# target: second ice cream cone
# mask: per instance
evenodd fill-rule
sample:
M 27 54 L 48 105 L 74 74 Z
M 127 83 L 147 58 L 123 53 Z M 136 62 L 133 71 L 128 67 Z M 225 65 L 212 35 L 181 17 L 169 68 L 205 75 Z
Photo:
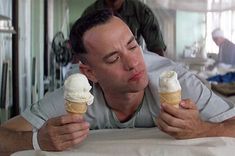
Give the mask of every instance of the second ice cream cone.
M 179 104 L 181 100 L 181 90 L 174 92 L 170 92 L 160 93 L 160 103 L 164 103 L 172 105 L 175 107 L 179 108 Z

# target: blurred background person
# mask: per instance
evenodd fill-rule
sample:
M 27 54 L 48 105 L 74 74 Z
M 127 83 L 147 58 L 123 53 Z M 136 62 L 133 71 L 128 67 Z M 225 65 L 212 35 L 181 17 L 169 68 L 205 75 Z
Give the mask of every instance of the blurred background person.
M 164 55 L 166 48 L 159 25 L 158 21 L 154 14 L 148 6 L 138 0 L 97 0 L 92 4 L 84 11 L 82 16 L 86 15 L 96 10 L 107 8 L 111 9 L 114 13 L 116 13 L 121 16 L 121 17 L 127 24 L 131 30 L 135 37 L 138 43 L 141 44 L 141 36 L 143 37 L 146 44 L 147 49 L 152 52 L 156 53 L 161 56 L 165 56 Z
M 223 63 L 221 64 L 235 65 L 235 44 L 230 41 L 229 40 L 225 38 L 223 31 L 219 28 L 218 28 L 212 31 L 212 38 L 215 43 L 219 48 L 218 58 L 217 62 L 218 64 Z

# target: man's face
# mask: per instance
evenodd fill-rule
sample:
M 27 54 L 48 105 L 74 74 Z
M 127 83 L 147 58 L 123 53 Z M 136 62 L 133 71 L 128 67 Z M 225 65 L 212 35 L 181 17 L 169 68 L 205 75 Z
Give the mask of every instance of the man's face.
M 88 52 L 86 56 L 90 69 L 96 80 L 100 85 L 104 91 L 108 91 L 110 93 L 118 93 L 137 92 L 144 89 L 148 83 L 146 68 L 140 48 L 135 39 L 133 35 L 126 24 L 117 17 L 113 17 L 108 23 L 97 26 L 87 31 L 84 35 L 84 45 Z
M 223 37 L 214 37 L 212 38 L 216 45 L 219 46 L 223 43 L 224 39 Z
M 109 7 L 113 9 L 115 11 L 119 10 L 123 4 L 124 0 L 106 0 L 106 2 L 108 6 Z

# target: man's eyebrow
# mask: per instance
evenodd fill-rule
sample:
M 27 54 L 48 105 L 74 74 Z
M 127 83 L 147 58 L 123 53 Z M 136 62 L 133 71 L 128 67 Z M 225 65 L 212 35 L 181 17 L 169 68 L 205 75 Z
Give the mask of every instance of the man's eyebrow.
M 128 42 L 127 45 L 130 44 L 134 39 L 135 41 L 135 37 L 133 35 Z

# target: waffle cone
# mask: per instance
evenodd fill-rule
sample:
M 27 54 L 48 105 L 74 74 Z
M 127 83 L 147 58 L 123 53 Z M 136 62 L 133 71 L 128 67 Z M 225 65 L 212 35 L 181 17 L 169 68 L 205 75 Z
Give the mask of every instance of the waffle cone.
M 66 111 L 69 113 L 80 114 L 82 115 L 86 113 L 87 109 L 87 103 L 85 102 L 82 103 L 74 102 L 66 100 L 65 105 L 66 107 Z
M 163 103 L 169 104 L 173 106 L 178 108 L 179 106 L 179 104 L 181 100 L 181 90 L 174 92 L 164 92 L 160 93 L 160 101 L 161 105 Z

